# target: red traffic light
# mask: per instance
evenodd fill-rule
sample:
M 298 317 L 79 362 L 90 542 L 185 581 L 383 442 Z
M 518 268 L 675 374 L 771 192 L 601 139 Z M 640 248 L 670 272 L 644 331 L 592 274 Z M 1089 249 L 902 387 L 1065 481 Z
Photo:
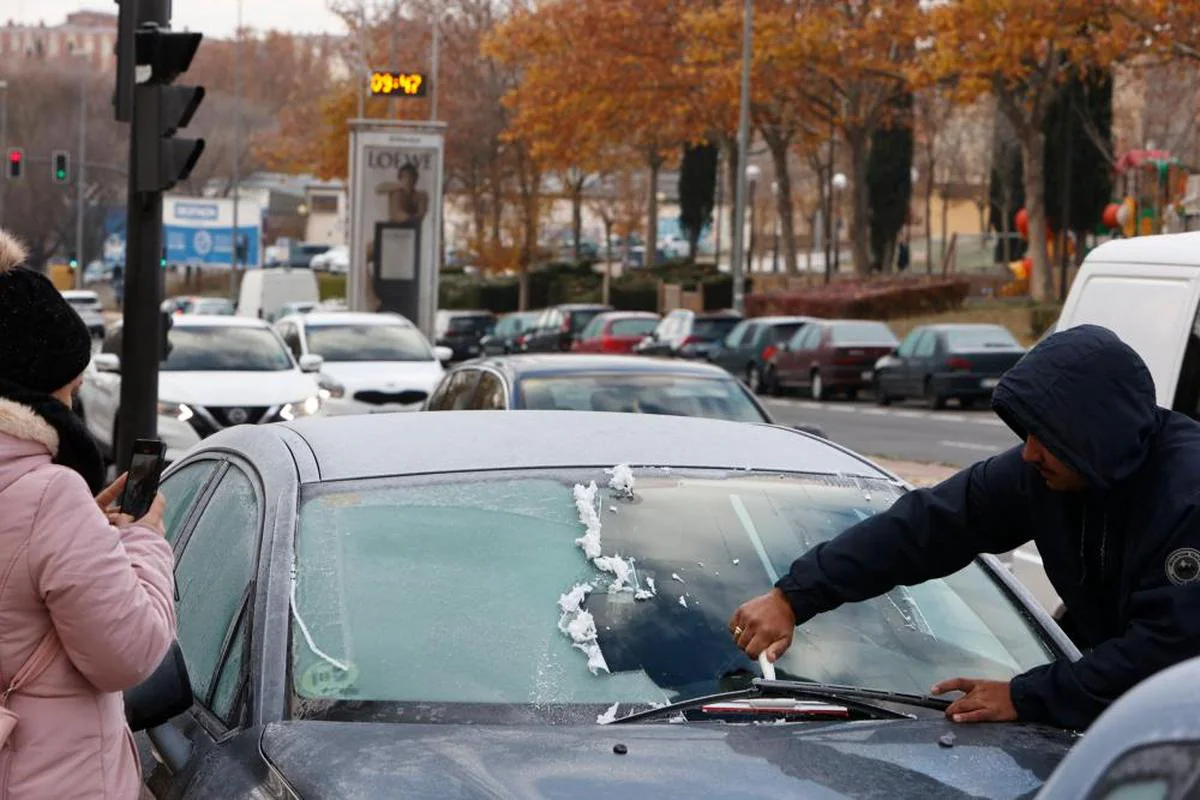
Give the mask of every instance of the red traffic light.
M 9 158 L 10 162 L 15 163 L 19 163 L 22 158 L 22 154 L 19 150 L 10 151 Z
M 11 148 L 8 152 L 7 177 L 10 179 L 18 179 L 22 177 L 24 156 L 23 149 L 19 148 Z

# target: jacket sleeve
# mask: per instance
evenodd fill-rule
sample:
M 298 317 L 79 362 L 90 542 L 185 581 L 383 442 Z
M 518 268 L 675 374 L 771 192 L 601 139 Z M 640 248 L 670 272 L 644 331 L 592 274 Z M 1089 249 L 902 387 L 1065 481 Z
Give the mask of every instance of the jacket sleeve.
M 830 541 L 818 545 L 796 560 L 776 585 L 786 595 L 799 623 L 844 604 L 877 597 L 901 585 L 913 585 L 952 574 L 968 565 L 979 553 L 1004 553 L 1030 540 L 1026 519 L 1028 504 L 1028 469 L 1022 461 L 1019 447 L 963 470 L 935 487 L 911 491 L 902 496 L 891 508 L 849 528 Z
M 154 530 L 136 524 L 119 530 L 110 525 L 79 475 L 64 470 L 50 480 L 36 517 L 29 547 L 29 564 L 33 581 L 48 609 L 65 652 L 76 669 L 101 692 L 125 691 L 148 677 L 161 662 L 175 636 L 173 553 L 165 539 Z
M 1128 607 L 1129 623 L 1122 636 L 1103 642 L 1074 662 L 1056 661 L 1036 668 L 1013 679 L 1010 685 L 1013 704 L 1021 720 L 1046 723 L 1073 729 L 1085 729 L 1113 701 L 1144 679 L 1168 667 L 1200 654 L 1200 582 L 1175 584 L 1168 576 L 1167 565 L 1171 555 L 1187 549 L 1200 552 L 1200 507 L 1192 506 L 1168 536 L 1168 545 L 1153 556 L 1131 596 Z

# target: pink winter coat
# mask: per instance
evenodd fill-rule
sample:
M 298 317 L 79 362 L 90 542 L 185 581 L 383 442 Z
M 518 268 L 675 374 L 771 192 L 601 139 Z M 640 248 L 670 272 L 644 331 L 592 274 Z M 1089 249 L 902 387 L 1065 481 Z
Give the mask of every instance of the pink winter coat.
M 125 723 L 121 692 L 140 683 L 158 667 L 175 635 L 173 557 L 169 545 L 155 530 L 135 525 L 119 530 L 109 525 L 81 476 L 50 461 L 59 443 L 55 430 L 26 407 L 0 398 L 0 683 L 5 687 L 52 624 L 61 640 L 63 650 L 42 676 L 9 698 L 9 708 L 21 717 L 7 745 L 0 752 L 0 797 L 9 800 L 55 799 L 134 800 L 140 794 L 141 772 L 134 741 Z

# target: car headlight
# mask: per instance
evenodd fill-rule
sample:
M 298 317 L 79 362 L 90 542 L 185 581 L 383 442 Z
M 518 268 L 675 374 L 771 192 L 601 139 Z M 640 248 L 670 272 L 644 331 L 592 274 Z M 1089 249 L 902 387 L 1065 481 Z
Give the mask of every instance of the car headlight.
M 321 409 L 321 401 L 320 397 L 314 395 L 304 400 L 285 404 L 281 409 L 279 413 L 280 417 L 287 421 L 291 421 L 295 419 L 315 415 Z
M 161 416 L 172 417 L 182 422 L 186 422 L 194 416 L 194 412 L 188 405 L 180 403 L 175 403 L 168 401 L 159 401 L 157 404 L 157 413 Z
M 322 373 L 318 378 L 319 393 L 322 399 L 327 399 L 332 398 L 339 399 L 343 397 L 345 393 L 345 386 L 335 379 Z

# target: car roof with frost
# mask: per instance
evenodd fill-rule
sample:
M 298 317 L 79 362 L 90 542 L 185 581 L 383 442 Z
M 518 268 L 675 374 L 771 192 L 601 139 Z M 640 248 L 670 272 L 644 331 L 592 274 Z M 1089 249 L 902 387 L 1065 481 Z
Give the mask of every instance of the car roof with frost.
M 691 417 L 570 411 L 461 411 L 314 418 L 268 426 L 244 426 L 219 433 L 204 444 L 218 446 L 245 437 L 275 436 L 295 447 L 297 433 L 316 462 L 322 482 L 382 476 L 514 469 L 602 467 L 625 463 L 637 466 L 661 466 L 857 475 L 884 479 L 891 477 L 866 460 L 825 440 L 784 427 Z

